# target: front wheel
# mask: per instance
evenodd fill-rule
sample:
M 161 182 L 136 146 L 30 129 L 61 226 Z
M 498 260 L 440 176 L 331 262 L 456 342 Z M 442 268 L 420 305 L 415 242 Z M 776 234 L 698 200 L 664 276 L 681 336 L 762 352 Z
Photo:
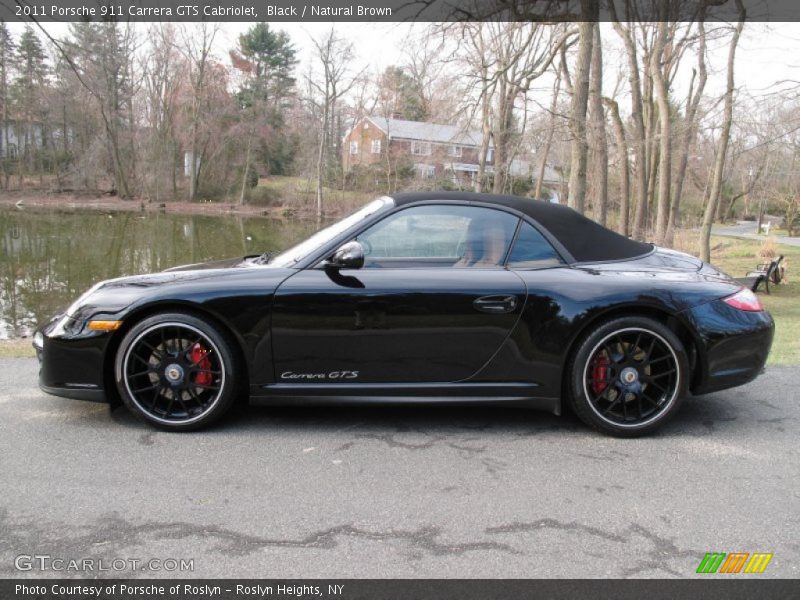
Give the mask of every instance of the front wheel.
M 689 367 L 683 346 L 677 336 L 661 322 L 645 317 L 624 317 L 607 322 L 586 336 L 578 346 L 569 365 L 571 406 L 580 419 L 599 431 L 621 437 L 634 437 L 647 434 L 661 426 L 675 414 L 688 389 Z
M 135 324 L 121 342 L 115 361 L 116 382 L 123 402 L 136 415 L 159 428 L 171 431 L 188 431 L 205 427 L 220 418 L 230 407 L 236 396 L 236 362 L 227 338 L 217 327 L 188 313 L 175 312 L 155 315 Z

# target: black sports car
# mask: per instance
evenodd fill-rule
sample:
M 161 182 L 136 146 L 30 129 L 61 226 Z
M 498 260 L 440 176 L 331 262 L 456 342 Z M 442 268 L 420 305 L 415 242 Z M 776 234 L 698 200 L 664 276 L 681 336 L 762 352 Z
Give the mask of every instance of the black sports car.
M 774 323 L 754 294 L 706 263 L 691 256 L 625 238 L 565 207 L 523 198 L 464 193 L 414 193 L 380 198 L 281 254 L 183 266 L 155 274 L 117 278 L 96 284 L 65 311 L 41 327 L 34 339 L 41 363 L 40 385 L 44 391 L 66 397 L 123 403 L 146 421 L 167 430 L 194 430 L 219 419 L 238 397 L 248 396 L 253 403 L 286 402 L 488 401 L 525 404 L 560 414 L 564 401 L 588 424 L 613 435 L 632 436 L 650 432 L 674 415 L 686 393 L 700 394 L 745 384 L 762 372 L 773 339 Z

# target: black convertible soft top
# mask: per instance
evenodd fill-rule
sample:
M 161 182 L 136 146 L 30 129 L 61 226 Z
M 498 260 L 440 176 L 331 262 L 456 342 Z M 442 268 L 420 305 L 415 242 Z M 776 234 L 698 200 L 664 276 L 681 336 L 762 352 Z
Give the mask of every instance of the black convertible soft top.
M 397 206 L 418 202 L 436 200 L 462 201 L 487 203 L 510 208 L 522 213 L 537 222 L 553 236 L 572 256 L 576 262 L 595 262 L 632 259 L 649 253 L 653 250 L 652 244 L 632 240 L 606 228 L 568 207 L 539 200 L 507 195 L 498 195 L 463 192 L 416 192 L 391 195 Z

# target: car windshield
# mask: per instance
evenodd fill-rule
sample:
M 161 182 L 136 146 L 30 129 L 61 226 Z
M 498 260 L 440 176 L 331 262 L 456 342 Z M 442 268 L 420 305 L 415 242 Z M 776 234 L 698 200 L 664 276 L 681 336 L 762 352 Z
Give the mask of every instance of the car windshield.
M 291 267 L 305 257 L 313 253 L 342 233 L 373 214 L 386 209 L 394 205 L 394 201 L 388 197 L 381 197 L 369 203 L 350 215 L 319 231 L 307 239 L 274 257 L 268 264 L 274 267 Z

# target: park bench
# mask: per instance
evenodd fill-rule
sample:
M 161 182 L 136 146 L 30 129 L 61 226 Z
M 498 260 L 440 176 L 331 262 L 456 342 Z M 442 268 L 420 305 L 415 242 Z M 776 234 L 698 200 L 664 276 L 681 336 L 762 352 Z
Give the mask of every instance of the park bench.
M 759 285 L 763 282 L 767 293 L 770 293 L 769 287 L 771 282 L 774 284 L 780 284 L 782 277 L 782 273 L 781 264 L 785 256 L 781 255 L 770 262 L 757 265 L 754 271 L 749 272 L 745 277 L 736 280 L 746 286 L 754 292 L 757 292 Z

